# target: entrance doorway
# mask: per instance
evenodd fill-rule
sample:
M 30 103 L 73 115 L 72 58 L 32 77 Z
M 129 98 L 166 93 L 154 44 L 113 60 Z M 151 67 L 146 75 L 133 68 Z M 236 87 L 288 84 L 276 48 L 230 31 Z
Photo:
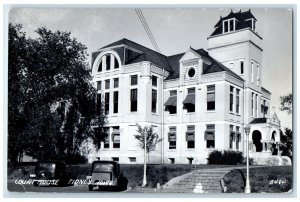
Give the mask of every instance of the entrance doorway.
M 253 130 L 252 137 L 253 143 L 255 146 L 255 151 L 258 152 L 262 152 L 263 146 L 261 142 L 261 140 L 262 136 L 260 131 L 256 130 L 254 132 Z

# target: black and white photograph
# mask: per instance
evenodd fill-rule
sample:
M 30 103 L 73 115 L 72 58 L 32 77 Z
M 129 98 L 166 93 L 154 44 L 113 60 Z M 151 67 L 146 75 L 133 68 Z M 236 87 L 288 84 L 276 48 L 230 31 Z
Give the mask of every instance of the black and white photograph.
M 252 194 L 283 194 L 290 195 L 294 193 L 293 102 L 293 22 L 296 11 L 293 6 L 225 6 L 155 7 L 139 6 L 110 8 L 98 6 L 56 7 L 35 5 L 31 7 L 9 7 L 7 29 L 8 56 L 7 61 L 7 112 L 6 151 L 7 179 L 6 190 L 10 193 L 83 193 L 101 197 L 104 193 L 123 194 L 143 193 L 152 194 L 192 194 L 196 196 L 237 193 L 248 197 Z

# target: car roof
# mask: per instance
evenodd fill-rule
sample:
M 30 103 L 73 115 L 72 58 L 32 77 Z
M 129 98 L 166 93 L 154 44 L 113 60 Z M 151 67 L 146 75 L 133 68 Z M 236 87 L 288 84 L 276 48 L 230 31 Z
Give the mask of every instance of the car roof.
M 119 163 L 114 161 L 93 161 L 92 165 L 97 164 L 110 164 L 119 165 Z

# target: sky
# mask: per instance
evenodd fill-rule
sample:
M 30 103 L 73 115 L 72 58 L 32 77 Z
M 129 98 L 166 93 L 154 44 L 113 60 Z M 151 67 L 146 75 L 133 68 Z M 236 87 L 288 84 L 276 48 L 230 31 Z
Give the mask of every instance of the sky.
M 115 41 L 125 38 L 136 42 L 149 48 L 154 49 L 134 9 L 122 8 L 117 9 L 99 8 L 15 8 L 9 11 L 9 22 L 14 23 L 19 23 L 23 25 L 23 30 L 32 38 L 36 37 L 34 30 L 40 27 L 45 27 L 52 30 L 70 31 L 73 37 L 77 37 L 78 41 L 86 45 L 88 53 L 96 50 Z M 257 21 L 256 30 L 263 39 L 262 44 L 263 51 L 262 62 L 262 86 L 272 92 L 271 102 L 271 106 L 275 106 L 275 110 L 281 122 L 282 127 L 292 127 L 292 115 L 279 111 L 280 103 L 279 97 L 292 92 L 292 47 L 293 43 L 292 38 L 292 10 L 285 8 L 252 8 L 251 10 Z M 161 9 L 155 8 L 142 8 L 142 12 L 161 51 L 166 56 L 181 53 L 187 51 L 190 46 L 196 49 L 202 48 L 207 50 L 207 39 L 214 30 L 214 26 L 222 16 L 227 16 L 231 9 L 226 8 L 202 8 L 165 8 Z M 233 8 L 236 13 L 241 8 Z M 243 12 L 250 8 L 242 8 Z

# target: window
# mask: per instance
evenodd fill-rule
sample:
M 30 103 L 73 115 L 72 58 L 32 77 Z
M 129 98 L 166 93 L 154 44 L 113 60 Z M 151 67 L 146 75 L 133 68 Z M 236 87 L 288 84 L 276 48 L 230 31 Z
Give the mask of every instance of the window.
M 188 110 L 187 111 L 188 113 L 195 112 L 195 88 L 189 88 L 187 94 L 187 96 L 183 102 L 184 108 Z
M 263 100 L 261 106 L 261 112 L 263 116 L 264 118 L 266 114 L 267 116 L 268 106 L 266 104 L 266 100 Z
M 112 137 L 113 147 L 114 148 L 120 148 L 120 135 L 119 126 L 117 126 L 113 127 Z
M 156 76 L 152 76 L 152 86 L 157 86 L 157 77 Z
M 170 127 L 169 130 L 168 137 L 169 145 L 169 149 L 176 149 L 176 127 Z
M 236 113 L 239 114 L 240 114 L 240 90 L 238 89 L 236 89 Z
M 251 83 L 255 82 L 254 81 L 254 63 L 255 62 L 251 61 Z
M 131 85 L 137 85 L 138 83 L 138 79 L 137 75 L 132 75 L 131 78 Z
M 101 81 L 97 81 L 97 90 L 101 90 Z
M 252 117 L 254 117 L 254 93 L 252 93 L 251 100 L 251 105 L 252 113 Z
M 101 98 L 101 93 L 97 93 L 97 99 L 96 97 L 97 100 L 96 105 L 97 103 L 96 110 L 96 114 L 99 116 L 101 113 L 101 105 L 102 107 Z
M 171 90 L 170 92 L 170 96 L 164 105 L 166 106 L 166 110 L 169 111 L 170 114 L 176 114 L 177 112 L 177 90 Z
M 231 19 L 227 20 L 224 20 L 223 23 L 223 33 L 225 33 L 230 32 L 235 30 L 235 19 Z
M 241 74 L 244 74 L 244 61 L 240 61 L 240 70 Z
M 255 107 L 255 114 L 257 118 L 258 116 L 258 94 L 256 94 Z
M 257 65 L 257 86 L 261 85 L 260 84 L 260 71 L 258 63 Z
M 114 88 L 118 88 L 119 86 L 119 78 L 114 78 Z
M 192 126 L 187 126 L 186 139 L 187 143 L 187 147 L 188 149 L 192 149 L 195 148 L 195 126 L 191 125 Z
M 109 80 L 105 80 L 105 89 L 110 89 L 110 80 L 108 79 Z
M 137 110 L 137 99 L 138 93 L 137 89 L 131 89 L 130 100 L 131 101 L 130 110 L 132 112 L 136 112 Z
M 113 113 L 118 113 L 118 99 L 119 95 L 118 97 L 118 91 L 115 91 L 113 94 Z
M 117 59 L 118 58 L 114 57 L 114 69 L 118 69 L 119 68 L 119 64 Z
M 119 157 L 112 157 L 112 161 L 119 162 Z
M 215 147 L 215 125 L 213 124 L 209 124 L 207 125 L 206 126 L 205 136 L 204 138 L 206 141 L 206 148 L 207 148 L 211 149 Z
M 190 68 L 188 72 L 188 76 L 192 78 L 193 76 L 194 78 L 195 73 L 195 69 L 194 68 Z
M 109 129 L 110 128 L 106 127 L 104 129 L 104 148 L 109 148 Z
M 233 143 L 235 134 L 234 130 L 234 126 L 232 125 L 230 125 L 229 140 L 229 148 L 232 149 L 233 149 Z
M 215 110 L 215 85 L 209 85 L 211 86 L 207 86 L 207 110 Z
M 111 93 L 107 92 L 105 94 L 105 113 L 106 115 L 109 114 L 109 97 L 110 95 L 109 94 Z
M 236 144 L 236 150 L 239 150 L 240 142 L 241 142 L 241 138 L 240 127 L 238 126 L 236 126 L 236 140 L 235 138 Z
M 103 62 L 102 64 L 102 58 L 101 60 L 98 67 L 98 72 L 101 72 L 102 70 L 102 66 Z
M 129 157 L 129 162 L 134 163 L 132 162 L 136 162 L 136 157 Z
M 156 113 L 157 109 L 157 90 L 153 89 L 152 90 L 152 100 L 151 109 L 152 113 Z
M 111 68 L 111 55 L 106 55 L 106 70 L 110 70 Z
M 174 164 L 175 162 L 175 158 L 169 158 L 169 162 L 170 164 Z
M 232 86 L 230 86 L 230 112 L 233 112 L 234 104 L 234 99 L 233 101 L 234 97 L 234 87 Z

